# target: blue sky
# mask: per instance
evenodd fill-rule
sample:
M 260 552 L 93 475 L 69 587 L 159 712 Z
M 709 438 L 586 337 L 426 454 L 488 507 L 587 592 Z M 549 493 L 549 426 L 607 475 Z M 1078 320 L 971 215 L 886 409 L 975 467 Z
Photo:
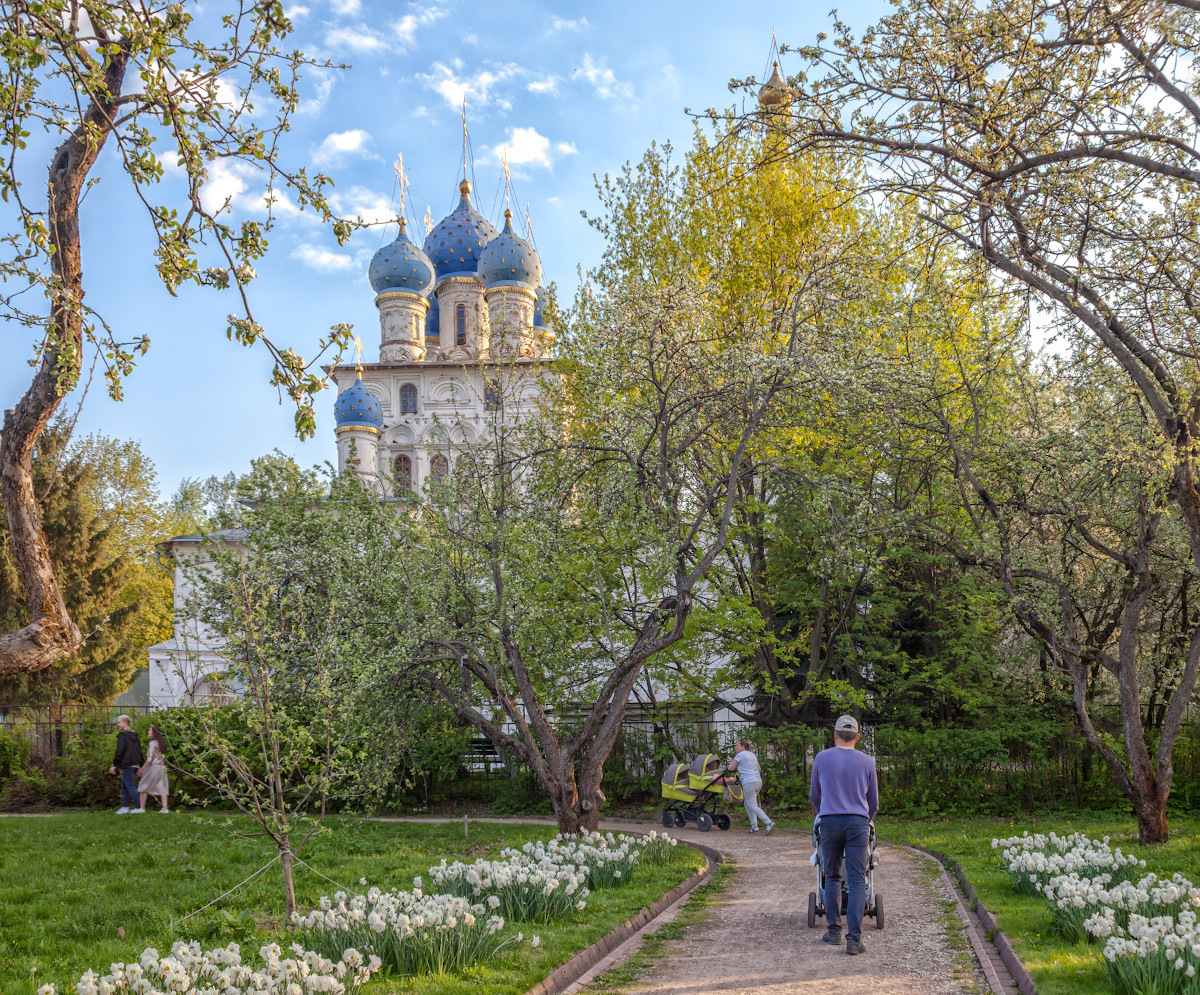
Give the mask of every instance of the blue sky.
M 475 204 L 496 221 L 503 208 L 500 148 L 507 148 L 519 210 L 527 203 L 545 271 L 568 298 L 576 285 L 576 268 L 595 265 L 602 246 L 579 212 L 596 208 L 593 175 L 614 171 L 655 141 L 687 147 L 693 126 L 683 109 L 730 105 L 729 78 L 764 73 L 774 24 L 780 42 L 806 43 L 828 25 L 828 5 L 652 1 L 597 4 L 481 3 L 470 0 L 400 3 L 359 0 L 302 0 L 291 7 L 297 48 L 353 66 L 314 77 L 303 85 L 304 102 L 288 141 L 293 159 L 312 163 L 335 179 L 339 210 L 381 220 L 395 215 L 393 161 L 402 152 L 418 222 L 428 206 L 436 222 L 456 204 L 461 142 L 460 105 L 465 95 L 477 186 Z M 92 384 L 77 429 L 137 440 L 157 466 L 164 496 L 183 478 L 245 470 L 252 458 L 278 447 L 306 465 L 336 460 L 332 423 L 333 388 L 317 403 L 317 437 L 302 443 L 293 434 L 292 407 L 269 388 L 267 353 L 230 344 L 223 333 L 233 302 L 210 290 L 186 289 L 172 299 L 156 280 L 148 224 L 109 158 L 83 209 L 85 288 L 88 304 L 100 311 L 125 341 L 150 335 L 151 349 L 125 384 L 123 402 L 110 401 L 101 382 Z M 354 323 L 370 359 L 377 358 L 379 327 L 365 271 L 372 252 L 395 235 L 395 226 L 363 230 L 342 248 L 314 219 L 288 215 L 276 229 L 252 287 L 255 315 L 277 341 L 307 356 L 330 324 Z M 10 327 L 4 331 L 0 402 L 10 408 L 27 386 L 33 338 L 27 330 Z M 232 196 L 235 210 L 254 211 L 259 181 L 249 170 L 227 169 L 209 177 L 213 196 Z M 861 28 L 886 12 L 885 0 L 857 0 L 839 7 L 840 17 Z M 208 0 L 204 10 L 220 12 L 222 4 Z

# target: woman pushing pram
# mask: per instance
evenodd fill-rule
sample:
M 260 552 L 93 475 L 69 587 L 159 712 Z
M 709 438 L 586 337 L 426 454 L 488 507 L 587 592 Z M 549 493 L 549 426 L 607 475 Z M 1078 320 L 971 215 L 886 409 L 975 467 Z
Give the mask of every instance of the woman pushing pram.
M 867 900 L 868 859 L 873 833 L 872 821 L 878 808 L 878 783 L 874 758 L 855 750 L 859 737 L 859 724 L 851 715 L 842 715 L 835 724 L 835 747 L 820 752 L 813 762 L 810 799 L 820 821 L 820 860 L 825 884 L 823 900 L 828 928 L 822 940 L 833 945 L 841 945 L 841 921 L 843 857 L 847 887 L 846 912 L 846 954 L 862 954 L 861 927 Z

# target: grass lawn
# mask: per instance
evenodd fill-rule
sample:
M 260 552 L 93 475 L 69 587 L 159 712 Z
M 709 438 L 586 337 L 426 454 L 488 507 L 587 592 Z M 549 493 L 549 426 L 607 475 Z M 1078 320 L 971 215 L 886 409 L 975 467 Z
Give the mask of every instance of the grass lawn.
M 1109 835 L 1114 845 L 1147 859 L 1147 870 L 1165 877 L 1180 871 L 1195 882 L 1200 880 L 1200 819 L 1174 816 L 1170 821 L 1172 841 L 1164 846 L 1148 847 L 1137 845 L 1136 823 L 1131 817 L 1069 813 L 1057 817 L 1009 820 L 982 818 L 910 821 L 880 817 L 876 822 L 880 838 L 925 845 L 959 861 L 982 902 L 992 911 L 1034 979 L 1040 995 L 1111 995 L 1112 989 L 1104 970 L 1100 944 L 1069 944 L 1051 931 L 1047 902 L 1039 896 L 1017 895 L 991 846 L 992 838 L 1019 835 L 1022 831 L 1067 833 L 1079 831 L 1095 837 Z M 888 913 L 903 915 L 903 909 Z
M 211 909 L 175 926 L 181 919 L 243 880 L 273 856 L 268 850 L 231 836 L 216 818 L 183 814 L 119 817 L 109 814 L 80 813 L 40 817 L 0 817 L 0 995 L 28 995 L 46 981 L 58 982 L 60 994 L 70 995 L 80 974 L 90 968 L 106 973 L 110 962 L 135 960 L 147 945 L 165 952 L 176 939 L 199 940 L 206 948 L 236 941 L 257 954 L 257 947 L 271 938 L 282 940 L 283 894 L 277 865 Z M 541 946 L 535 950 L 527 942 L 463 976 L 384 980 L 370 985 L 369 991 L 445 995 L 520 995 L 555 967 L 655 900 L 702 864 L 700 854 L 680 845 L 666 867 L 638 868 L 629 883 L 618 889 L 594 891 L 584 912 L 551 926 L 510 925 L 505 932 L 541 936 Z M 473 824 L 465 841 L 462 825 L 403 824 L 332 818 L 326 831 L 300 854 L 316 870 L 358 892 L 360 878 L 383 888 L 405 888 L 442 858 L 471 859 L 554 834 L 550 826 Z M 303 910 L 337 888 L 305 868 L 296 867 L 297 903 Z

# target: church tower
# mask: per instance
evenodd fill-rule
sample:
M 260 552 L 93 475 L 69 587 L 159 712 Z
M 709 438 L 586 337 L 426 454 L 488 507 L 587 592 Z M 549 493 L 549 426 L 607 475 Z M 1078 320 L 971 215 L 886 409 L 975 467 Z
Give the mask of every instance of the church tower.
M 354 383 L 339 394 L 334 407 L 339 463 L 341 468 L 351 467 L 364 485 L 376 490 L 379 484 L 378 461 L 378 445 L 383 426 L 382 408 L 379 402 L 364 385 L 360 369 Z
M 440 336 L 439 359 L 461 362 L 481 358 L 487 351 L 487 318 L 483 297 L 483 288 L 477 273 L 479 258 L 485 246 L 498 235 L 494 226 L 475 209 L 470 200 L 471 186 L 465 178 L 459 184 L 460 198 L 458 206 L 431 230 L 423 247 L 435 267 Z
M 399 221 L 399 233 L 395 241 L 380 249 L 373 258 L 368 271 L 369 280 L 376 293 L 375 304 L 379 311 L 381 330 L 380 363 L 418 361 L 426 359 L 426 320 L 430 306 L 427 298 L 433 287 L 434 270 L 428 256 L 407 238 L 406 221 L 402 216 Z

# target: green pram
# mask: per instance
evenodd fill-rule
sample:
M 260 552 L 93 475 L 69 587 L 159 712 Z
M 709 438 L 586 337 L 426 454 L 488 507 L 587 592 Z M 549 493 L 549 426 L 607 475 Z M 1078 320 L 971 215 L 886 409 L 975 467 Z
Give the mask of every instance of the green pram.
M 711 753 L 696 756 L 690 764 L 676 764 L 667 768 L 661 781 L 661 793 L 665 801 L 662 813 L 662 824 L 666 827 L 684 828 L 691 821 L 702 832 L 707 832 L 715 825 L 722 830 L 730 830 L 732 822 L 730 815 L 717 809 L 743 800 L 743 791 L 735 773 L 723 773 L 719 758 Z

